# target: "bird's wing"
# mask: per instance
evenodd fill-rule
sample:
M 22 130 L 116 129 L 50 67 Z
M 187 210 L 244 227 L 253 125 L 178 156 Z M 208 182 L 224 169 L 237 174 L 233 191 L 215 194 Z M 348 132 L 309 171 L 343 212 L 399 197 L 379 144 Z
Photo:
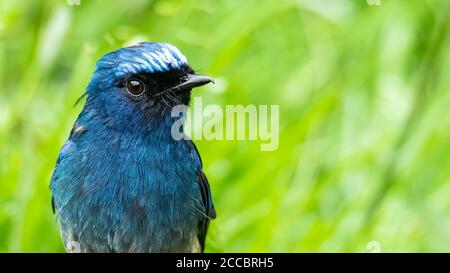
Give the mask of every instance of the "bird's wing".
M 55 214 L 56 209 L 55 205 L 55 201 L 53 196 L 51 196 L 51 205 L 53 214 Z
M 197 181 L 199 185 L 202 197 L 202 202 L 205 209 L 205 217 L 200 220 L 198 224 L 198 232 L 197 234 L 202 253 L 205 246 L 205 241 L 206 235 L 210 220 L 216 218 L 216 213 L 213 202 L 209 184 L 208 180 L 202 169 L 202 162 L 200 156 L 196 147 L 194 143 L 190 140 L 186 140 L 187 144 L 191 148 L 191 152 L 194 157 L 198 162 L 200 166 L 196 173 L 197 175 Z
M 197 173 L 198 180 L 200 187 L 202 195 L 202 201 L 206 210 L 206 216 L 199 221 L 198 226 L 198 234 L 197 232 L 199 243 L 200 243 L 201 251 L 202 252 L 204 251 L 206 235 L 210 220 L 216 218 L 216 214 L 212 199 L 211 193 L 208 181 L 204 173 L 200 169 Z
M 70 153 L 73 152 L 75 144 L 69 137 L 69 139 L 63 146 L 59 154 L 57 159 L 55 168 L 50 181 L 50 185 L 51 189 L 54 183 L 59 183 L 57 182 L 61 179 L 60 176 L 61 171 L 59 167 L 63 158 Z M 52 193 L 51 201 L 51 205 L 53 213 L 56 213 L 57 209 L 57 206 L 54 197 Z

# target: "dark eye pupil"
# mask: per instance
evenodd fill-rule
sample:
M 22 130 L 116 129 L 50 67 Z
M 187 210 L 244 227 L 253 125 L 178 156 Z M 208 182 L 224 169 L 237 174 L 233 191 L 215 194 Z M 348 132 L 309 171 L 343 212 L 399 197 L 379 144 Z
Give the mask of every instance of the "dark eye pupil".
M 144 84 L 140 80 L 132 79 L 127 82 L 127 89 L 130 94 L 135 95 L 139 95 L 143 93 L 144 91 Z

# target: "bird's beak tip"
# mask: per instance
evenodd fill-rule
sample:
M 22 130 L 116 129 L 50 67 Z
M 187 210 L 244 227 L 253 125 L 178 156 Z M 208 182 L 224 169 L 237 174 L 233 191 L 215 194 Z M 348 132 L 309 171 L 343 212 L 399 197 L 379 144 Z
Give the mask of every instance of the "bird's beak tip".
M 174 90 L 180 90 L 178 91 L 188 90 L 205 85 L 209 83 L 215 83 L 213 79 L 207 76 L 195 74 L 189 74 L 184 82 L 181 83 L 171 88 Z
M 188 84 L 192 87 L 197 87 L 205 85 L 209 83 L 211 83 L 215 84 L 215 82 L 211 77 L 203 75 L 194 74 L 190 74 L 188 80 L 185 82 Z

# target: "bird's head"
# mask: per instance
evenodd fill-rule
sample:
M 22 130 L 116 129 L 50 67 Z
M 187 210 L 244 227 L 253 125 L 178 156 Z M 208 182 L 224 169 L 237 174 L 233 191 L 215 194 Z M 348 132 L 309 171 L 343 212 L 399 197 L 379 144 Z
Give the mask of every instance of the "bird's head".
M 93 77 L 87 89 L 88 103 L 106 108 L 110 115 L 116 115 L 124 117 L 131 115 L 142 115 L 166 112 L 176 105 L 182 104 L 189 105 L 191 89 L 214 81 L 207 76 L 197 75 L 189 65 L 185 56 L 175 46 L 165 43 L 152 43 L 147 42 L 123 48 L 105 55 L 98 61 Z

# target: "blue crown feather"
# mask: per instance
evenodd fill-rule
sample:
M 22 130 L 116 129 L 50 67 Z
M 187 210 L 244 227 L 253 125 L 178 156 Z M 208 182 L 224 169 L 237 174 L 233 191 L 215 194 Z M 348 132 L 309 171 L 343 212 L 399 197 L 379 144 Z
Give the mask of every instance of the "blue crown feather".
M 117 50 L 117 51 L 107 54 L 98 61 L 96 71 L 99 72 L 105 69 L 109 70 L 113 69 L 117 78 L 129 74 L 163 72 L 169 71 L 172 69 L 180 69 L 185 65 L 189 65 L 186 58 L 175 46 L 165 43 L 149 42 L 139 43 L 139 44 Z

